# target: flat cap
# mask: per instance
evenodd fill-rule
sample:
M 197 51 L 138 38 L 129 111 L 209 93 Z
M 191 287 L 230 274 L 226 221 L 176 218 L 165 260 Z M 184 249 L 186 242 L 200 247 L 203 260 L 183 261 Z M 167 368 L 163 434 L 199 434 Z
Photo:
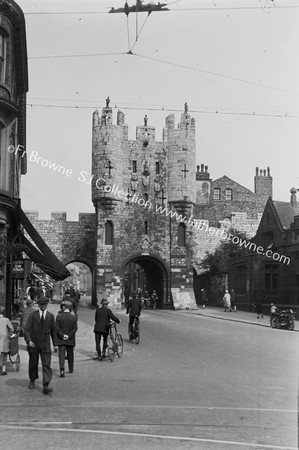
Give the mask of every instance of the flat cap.
M 42 296 L 44 297 L 40 297 L 37 301 L 38 304 L 48 304 L 49 302 L 49 301 L 48 297 Z

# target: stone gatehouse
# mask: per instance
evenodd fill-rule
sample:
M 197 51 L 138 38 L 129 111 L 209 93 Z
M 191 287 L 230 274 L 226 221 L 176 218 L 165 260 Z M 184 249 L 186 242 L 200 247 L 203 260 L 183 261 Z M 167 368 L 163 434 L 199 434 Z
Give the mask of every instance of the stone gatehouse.
M 216 232 L 223 228 L 232 228 L 246 232 L 250 238 L 255 234 L 267 199 L 272 195 L 272 179 L 269 168 L 265 170 L 256 169 L 254 180 L 254 192 L 225 176 L 213 181 L 204 163 L 196 167 L 195 119 L 189 114 L 187 103 L 181 113 L 179 123 L 176 127 L 174 114 L 167 116 L 161 142 L 156 140 L 155 127 L 150 124 L 146 114 L 143 125 L 136 126 L 136 140 L 128 140 L 128 127 L 123 113 L 118 110 L 115 124 L 108 98 L 102 112 L 93 112 L 92 161 L 92 199 L 96 214 L 80 214 L 79 222 L 67 222 L 65 213 L 52 213 L 51 221 L 40 221 L 27 213 L 34 225 L 56 255 L 65 262 L 88 260 L 94 276 L 94 286 L 98 297 L 107 296 L 115 308 L 121 304 L 123 291 L 128 280 L 126 269 L 136 267 L 143 273 L 144 287 L 150 294 L 154 288 L 159 296 L 158 306 L 162 308 L 195 308 L 194 279 L 200 272 L 200 261 L 207 251 L 213 251 L 219 243 L 221 234 Z

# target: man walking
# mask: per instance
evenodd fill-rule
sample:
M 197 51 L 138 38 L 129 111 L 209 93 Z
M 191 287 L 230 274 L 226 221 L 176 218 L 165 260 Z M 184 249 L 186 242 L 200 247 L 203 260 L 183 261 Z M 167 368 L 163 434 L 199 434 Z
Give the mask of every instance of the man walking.
M 117 323 L 120 323 L 120 319 L 114 315 L 112 311 L 107 306 L 109 302 L 108 302 L 107 298 L 103 298 L 101 302 L 102 306 L 97 308 L 95 314 L 95 323 L 94 330 L 95 336 L 96 350 L 99 360 L 102 360 L 105 356 L 107 345 L 107 340 L 109 331 L 109 327 L 110 319 Z M 103 349 L 101 353 L 101 341 L 103 337 Z
M 25 329 L 25 338 L 27 345 L 27 350 L 29 354 L 29 389 L 35 389 L 35 380 L 38 379 L 38 369 L 39 357 L 40 355 L 42 366 L 43 394 L 48 395 L 54 390 L 49 385 L 52 378 L 51 359 L 51 353 L 50 336 L 54 346 L 54 341 L 56 332 L 54 315 L 47 311 L 47 307 L 49 300 L 47 297 L 42 297 L 38 299 L 39 309 L 29 316 Z
M 69 373 L 73 373 L 74 365 L 74 358 L 75 336 L 78 328 L 77 324 L 77 320 L 75 316 L 71 314 L 70 310 L 72 306 L 71 302 L 67 301 L 63 301 L 61 304 L 62 308 L 62 312 L 59 313 L 56 318 L 56 326 L 57 338 L 58 352 L 60 372 L 60 377 L 65 377 L 65 354 L 67 354 Z

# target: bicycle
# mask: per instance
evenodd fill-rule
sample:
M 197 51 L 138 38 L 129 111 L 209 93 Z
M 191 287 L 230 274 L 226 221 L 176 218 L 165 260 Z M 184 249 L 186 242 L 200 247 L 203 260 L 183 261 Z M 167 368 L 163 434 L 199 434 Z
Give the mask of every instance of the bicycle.
M 107 350 L 108 356 L 111 362 L 115 361 L 114 360 L 115 353 L 117 354 L 119 358 L 122 356 L 123 352 L 123 340 L 121 334 L 117 332 L 116 322 L 111 322 L 109 325 L 109 332 L 107 340 Z
M 130 323 L 129 323 L 128 327 L 128 331 L 130 342 L 131 340 L 135 340 L 135 342 L 136 346 L 139 342 L 140 340 L 140 323 L 139 318 L 138 316 L 134 316 L 134 320 L 132 326 L 132 328 L 130 328 Z

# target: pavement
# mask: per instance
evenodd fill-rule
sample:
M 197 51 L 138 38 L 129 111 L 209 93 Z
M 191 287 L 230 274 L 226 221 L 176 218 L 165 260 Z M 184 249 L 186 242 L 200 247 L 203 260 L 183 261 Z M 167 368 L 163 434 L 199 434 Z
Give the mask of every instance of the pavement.
M 221 320 L 225 320 L 239 322 L 250 324 L 258 326 L 270 327 L 270 315 L 264 315 L 263 317 L 257 318 L 257 314 L 255 312 L 251 312 L 243 311 L 239 310 L 230 312 L 225 312 L 223 308 L 221 307 L 206 306 L 204 310 L 200 307 L 196 310 L 186 311 L 190 314 L 193 314 L 202 316 Z M 294 331 L 299 331 L 299 320 L 295 320 L 295 327 Z

